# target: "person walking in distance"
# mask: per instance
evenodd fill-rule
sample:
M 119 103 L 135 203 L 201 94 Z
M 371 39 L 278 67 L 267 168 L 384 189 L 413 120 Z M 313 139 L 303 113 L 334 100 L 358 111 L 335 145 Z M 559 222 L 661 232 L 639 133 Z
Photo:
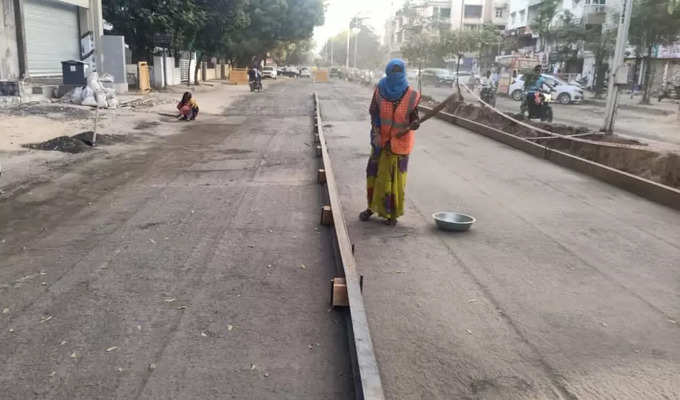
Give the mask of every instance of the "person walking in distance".
M 385 77 L 381 79 L 376 87 L 369 110 L 371 118 L 371 154 L 369 158 L 366 172 L 367 178 L 367 209 L 359 214 L 360 221 L 367 221 L 376 212 L 389 225 L 396 225 L 397 218 L 404 214 L 404 203 L 408 161 L 414 144 L 414 131 L 419 128 L 419 120 L 417 108 L 421 98 L 421 94 L 410 86 L 407 80 L 405 62 L 399 59 L 393 59 L 387 64 Z

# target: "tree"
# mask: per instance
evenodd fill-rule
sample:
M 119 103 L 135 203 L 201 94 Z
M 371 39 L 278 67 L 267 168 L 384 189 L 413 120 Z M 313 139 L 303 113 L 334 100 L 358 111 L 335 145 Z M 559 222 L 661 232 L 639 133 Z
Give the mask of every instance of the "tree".
M 361 30 L 351 38 L 352 44 L 355 40 L 358 42 L 357 53 L 357 67 L 363 69 L 374 69 L 382 67 L 386 58 L 386 53 L 385 48 L 381 47 L 379 38 L 370 27 L 359 21 L 357 26 Z M 332 50 L 333 55 L 333 59 L 336 64 L 344 64 L 346 57 L 346 48 L 347 32 L 343 32 L 329 39 L 323 47 L 320 53 L 322 57 L 330 64 L 330 55 Z M 353 43 L 350 49 L 350 60 L 353 57 Z
M 678 39 L 680 32 L 680 9 L 677 5 L 677 1 L 661 0 L 634 0 L 629 35 L 629 40 L 631 44 L 635 45 L 638 55 L 644 54 L 646 66 L 643 81 L 643 95 L 640 104 L 650 104 L 651 84 L 655 73 L 654 65 L 651 61 L 654 50 L 660 45 L 668 44 Z
M 561 0 L 543 0 L 536 7 L 536 13 L 533 21 L 530 26 L 533 32 L 538 34 L 541 45 L 541 50 L 545 52 L 546 54 L 550 52 L 549 44 L 552 43 L 555 37 L 555 27 L 553 22 L 558 12 Z
M 194 32 L 204 24 L 206 18 L 205 11 L 198 6 L 194 0 L 168 0 L 161 2 L 150 0 L 112 0 L 103 2 L 103 14 L 107 21 L 113 24 L 113 34 L 124 35 L 132 53 L 134 61 L 144 60 L 151 55 L 155 46 L 153 38 L 154 33 L 173 33 L 173 46 L 183 46 L 195 36 Z
M 324 7 L 323 0 L 165 0 L 161 1 L 147 0 L 107 0 L 103 5 L 103 13 L 105 18 L 114 25 L 114 33 L 124 35 L 131 48 L 135 60 L 144 59 L 152 54 L 154 48 L 153 33 L 172 33 L 174 37 L 172 47 L 176 50 L 196 50 L 200 58 L 207 56 L 218 56 L 240 65 L 247 65 L 255 60 L 265 58 L 267 53 L 284 44 L 294 43 L 311 38 L 315 26 L 322 25 L 324 20 Z
M 604 93 L 608 70 L 608 64 L 607 62 L 614 52 L 614 46 L 616 39 L 617 29 L 604 30 L 599 26 L 594 26 L 585 28 L 585 35 L 584 48 L 592 52 L 595 60 L 593 87 L 596 98 L 601 98 Z

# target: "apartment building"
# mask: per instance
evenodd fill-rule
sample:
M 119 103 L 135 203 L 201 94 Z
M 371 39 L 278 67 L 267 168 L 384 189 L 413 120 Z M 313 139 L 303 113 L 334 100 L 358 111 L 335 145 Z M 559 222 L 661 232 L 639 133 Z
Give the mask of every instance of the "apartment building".
M 505 29 L 508 12 L 508 0 L 423 0 L 412 3 L 412 7 L 408 10 L 400 9 L 386 21 L 384 41 L 393 56 L 398 56 L 400 47 L 403 42 L 407 37 L 410 31 L 424 31 L 436 37 L 443 31 L 465 29 L 477 29 L 485 23 L 491 23 L 497 26 L 499 30 Z

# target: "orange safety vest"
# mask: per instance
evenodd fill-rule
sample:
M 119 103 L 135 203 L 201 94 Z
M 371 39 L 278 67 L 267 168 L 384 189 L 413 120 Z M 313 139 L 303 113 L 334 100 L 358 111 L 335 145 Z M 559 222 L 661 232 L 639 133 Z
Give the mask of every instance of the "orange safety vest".
M 420 101 L 421 94 L 409 86 L 406 92 L 399 101 L 395 107 L 394 102 L 382 98 L 378 89 L 376 88 L 375 94 L 378 101 L 380 113 L 380 144 L 383 149 L 389 141 L 392 153 L 400 155 L 408 155 L 412 150 L 414 143 L 414 133 L 411 129 L 404 135 L 399 138 L 395 137 L 398 133 L 410 125 L 409 116 L 416 108 Z

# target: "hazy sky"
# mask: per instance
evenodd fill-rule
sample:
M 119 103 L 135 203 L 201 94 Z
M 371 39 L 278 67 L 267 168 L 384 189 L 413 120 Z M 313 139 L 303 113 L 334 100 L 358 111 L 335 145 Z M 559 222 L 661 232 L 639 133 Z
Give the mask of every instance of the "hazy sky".
M 394 5 L 402 4 L 404 0 L 329 0 L 326 12 L 324 25 L 315 29 L 314 39 L 316 43 L 317 52 L 322 48 L 327 39 L 347 29 L 348 24 L 352 17 L 358 13 L 363 17 L 368 17 L 364 22 L 373 28 L 376 34 L 381 37 L 384 33 L 384 23 L 394 9 Z

